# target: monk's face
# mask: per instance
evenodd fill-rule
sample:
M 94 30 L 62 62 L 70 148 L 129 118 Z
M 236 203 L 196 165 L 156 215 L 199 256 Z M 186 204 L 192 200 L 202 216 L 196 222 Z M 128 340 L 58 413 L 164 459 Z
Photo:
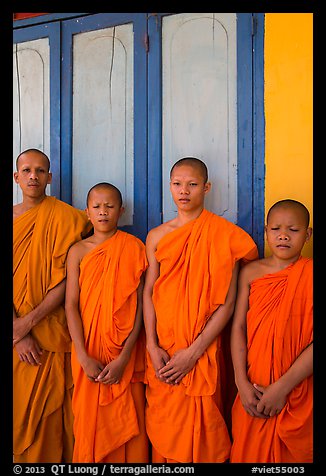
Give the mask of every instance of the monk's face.
M 210 189 L 210 183 L 205 181 L 205 180 L 201 173 L 199 168 L 188 165 L 180 165 L 173 169 L 170 181 L 170 189 L 173 199 L 179 210 L 188 211 L 203 208 L 205 195 L 207 194 Z
M 45 187 L 52 182 L 52 175 L 49 171 L 49 164 L 46 158 L 41 154 L 36 151 L 30 151 L 21 155 L 18 161 L 17 168 L 17 172 L 14 173 L 14 180 L 21 188 L 24 196 L 33 199 L 37 199 L 45 195 Z
M 310 239 L 312 232 L 311 228 L 307 227 L 306 218 L 301 210 L 294 207 L 278 207 L 270 213 L 269 219 L 265 229 L 267 241 L 270 248 L 273 254 L 280 259 L 291 260 L 291 261 L 298 258 L 305 243 Z
M 124 210 L 120 203 L 119 198 L 115 190 L 104 187 L 99 187 L 92 190 L 89 196 L 86 212 L 90 220 L 94 227 L 94 230 L 105 233 L 109 233 L 117 228 L 118 221 Z

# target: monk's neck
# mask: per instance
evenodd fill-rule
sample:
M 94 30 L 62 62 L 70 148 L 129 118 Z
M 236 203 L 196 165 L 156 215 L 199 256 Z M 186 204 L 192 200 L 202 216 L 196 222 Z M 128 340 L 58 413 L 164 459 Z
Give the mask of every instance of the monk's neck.
M 200 208 L 193 211 L 188 211 L 180 210 L 178 211 L 178 215 L 176 220 L 177 224 L 178 227 L 184 225 L 200 216 L 204 208 Z
M 23 201 L 21 203 L 14 206 L 14 218 L 16 218 L 26 212 L 40 204 L 46 197 L 46 195 L 37 198 L 23 197 Z
M 287 260 L 278 258 L 277 257 L 273 255 L 267 258 L 267 263 L 273 268 L 273 272 L 281 271 L 297 261 L 301 256 L 300 254 Z
M 114 236 L 117 232 L 118 230 L 116 227 L 113 231 L 112 229 L 111 231 L 106 233 L 98 231 L 99 230 L 94 230 L 94 233 L 92 237 L 91 237 L 94 244 L 98 245 L 102 243 L 103 243 Z

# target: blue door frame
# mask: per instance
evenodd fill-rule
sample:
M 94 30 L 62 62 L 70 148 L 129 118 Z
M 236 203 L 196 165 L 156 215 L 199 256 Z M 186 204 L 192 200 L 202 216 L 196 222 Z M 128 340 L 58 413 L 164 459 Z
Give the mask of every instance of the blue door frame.
M 76 33 L 133 22 L 135 35 L 134 66 L 135 114 L 134 113 L 135 193 L 134 201 L 135 207 L 134 226 L 124 228 L 144 240 L 149 229 L 160 224 L 162 219 L 162 94 L 161 31 L 162 17 L 170 13 L 149 14 L 143 13 L 116 13 L 76 14 L 51 14 L 14 22 L 14 42 L 20 42 L 49 36 L 50 46 L 50 128 L 51 132 L 50 151 L 53 176 L 52 193 L 71 204 L 72 156 L 72 38 Z M 238 137 L 238 224 L 252 235 L 262 256 L 264 243 L 264 122 L 264 14 L 238 13 L 237 18 L 237 81 Z
M 265 198 L 264 194 L 265 180 L 265 130 L 264 107 L 264 13 L 255 14 L 241 13 L 237 17 L 237 40 L 238 44 L 237 51 L 238 77 L 237 82 L 238 94 L 238 224 L 250 234 L 258 245 L 259 253 L 262 258 L 264 251 L 264 206 Z

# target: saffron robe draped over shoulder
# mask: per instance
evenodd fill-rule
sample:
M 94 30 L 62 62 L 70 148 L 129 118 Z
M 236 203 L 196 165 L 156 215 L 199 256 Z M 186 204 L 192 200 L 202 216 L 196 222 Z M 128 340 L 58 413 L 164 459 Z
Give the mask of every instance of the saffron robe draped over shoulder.
M 113 236 L 84 256 L 80 264 L 79 284 L 80 288 L 80 313 L 83 325 L 85 344 L 88 355 L 100 361 L 106 365 L 119 356 L 125 341 L 134 327 L 137 305 L 137 291 L 141 277 L 147 266 L 144 244 L 137 237 L 119 230 Z M 73 405 L 75 442 L 73 462 L 99 462 L 140 433 L 131 382 L 144 382 L 144 367 L 145 351 L 136 344 L 119 383 L 113 385 L 90 382 L 78 361 L 73 344 L 72 351 L 72 367 L 74 384 Z M 137 460 L 137 455 L 132 454 L 130 462 L 147 462 Z
M 243 258 L 254 259 L 258 256 L 256 245 L 249 235 L 239 227 L 224 219 L 204 209 L 198 218 L 164 236 L 157 245 L 156 258 L 160 265 L 160 274 L 154 285 L 153 300 L 156 315 L 159 346 L 166 350 L 171 357 L 177 350 L 190 346 L 202 331 L 214 311 L 225 302 L 230 283 L 235 262 Z M 230 440 L 227 428 L 221 412 L 221 381 L 220 362 L 221 352 L 219 335 L 207 349 L 197 362 L 195 366 L 183 379 L 179 385 L 169 385 L 157 380 L 149 355 L 147 369 L 147 393 L 146 424 L 149 437 L 155 450 L 166 459 L 178 462 L 224 462 L 229 456 Z
M 300 257 L 297 262 L 274 274 L 268 274 L 252 282 L 250 290 L 249 305 L 247 316 L 247 355 L 248 377 L 251 382 L 265 387 L 276 381 L 288 370 L 296 359 L 313 340 L 313 259 Z M 313 415 L 312 411 L 313 401 L 313 377 L 311 376 L 297 385 L 288 395 L 286 404 L 279 414 L 268 419 L 253 418 L 245 411 L 238 395 L 234 403 L 232 415 L 234 441 L 231 453 L 231 462 L 293 463 L 298 462 L 312 462 L 313 450 Z
M 13 348 L 13 407 L 14 411 L 13 426 L 14 451 L 15 462 L 54 462 L 71 461 L 73 440 L 71 398 L 72 380 L 70 362 L 71 341 L 63 304 L 32 328 L 31 333 L 43 350 L 41 366 L 34 366 L 20 361 L 17 351 Z M 60 283 L 66 276 L 66 257 L 69 247 L 81 238 L 83 233 L 89 227 L 86 213 L 52 197 L 46 197 L 41 203 L 16 218 L 13 224 L 13 272 L 14 306 L 17 317 L 22 318 L 42 302 L 48 292 Z

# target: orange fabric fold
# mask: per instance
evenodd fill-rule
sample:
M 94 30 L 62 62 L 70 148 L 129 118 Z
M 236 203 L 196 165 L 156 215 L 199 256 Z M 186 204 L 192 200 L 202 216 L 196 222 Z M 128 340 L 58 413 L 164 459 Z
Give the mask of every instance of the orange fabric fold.
M 197 337 L 214 311 L 225 302 L 230 283 L 235 262 L 243 258 L 250 259 L 257 259 L 257 249 L 255 243 L 247 233 L 239 227 L 204 209 L 198 218 L 164 236 L 157 246 L 156 257 L 160 265 L 160 275 L 154 286 L 153 299 L 156 314 L 159 345 L 167 351 L 171 356 L 178 350 L 189 346 Z M 182 462 L 223 462 L 229 457 L 230 441 L 221 406 L 221 377 L 220 364 L 221 340 L 219 336 L 207 349 L 189 374 L 176 387 L 158 381 L 148 355 L 147 377 L 148 381 L 146 420 L 148 435 L 157 452 L 167 459 Z
M 266 386 L 279 379 L 289 368 L 300 354 L 313 340 L 313 260 L 301 257 L 298 261 L 285 269 L 274 274 L 268 274 L 254 281 L 251 285 L 247 317 L 248 377 L 251 382 Z M 313 452 L 312 442 L 313 432 L 313 376 L 304 380 L 291 391 L 287 398 L 287 403 L 279 414 L 268 419 L 255 418 L 246 413 L 237 395 L 232 412 L 233 437 L 234 441 L 231 453 L 231 462 L 293 463 L 298 462 L 312 462 Z
M 118 357 L 123 347 L 124 342 L 134 327 L 137 304 L 137 291 L 141 277 L 147 266 L 144 244 L 134 236 L 119 230 L 113 236 L 84 256 L 80 265 L 80 312 L 83 324 L 85 344 L 88 354 L 106 364 Z M 90 382 L 78 362 L 74 347 L 72 349 L 72 367 L 74 383 L 73 405 L 75 444 L 73 462 L 98 462 L 139 434 L 138 418 L 130 381 L 140 382 L 144 380 L 144 341 L 142 337 L 134 348 L 121 380 L 119 384 L 111 385 Z
M 14 389 L 13 394 L 14 417 L 13 424 L 14 452 L 16 461 L 25 462 L 61 462 L 64 457 L 63 439 L 67 438 L 67 444 L 70 448 L 70 461 L 72 456 L 72 434 L 71 419 L 68 414 L 64 422 L 69 422 L 67 429 L 62 430 L 63 413 L 69 410 L 69 402 L 72 385 L 70 362 L 71 341 L 66 322 L 63 304 L 33 328 L 31 333 L 43 350 L 42 366 L 33 366 L 20 362 L 17 352 L 13 350 Z M 62 281 L 66 275 L 65 261 L 69 247 L 81 238 L 88 225 L 86 213 L 58 200 L 54 197 L 47 197 L 39 204 L 15 219 L 13 225 L 14 240 L 13 245 L 13 272 L 14 306 L 18 318 L 22 318 L 42 301 L 48 292 Z M 53 446 L 48 445 L 49 433 L 43 431 L 42 426 L 54 429 L 52 435 Z M 39 454 L 40 459 L 36 461 L 25 455 Z M 49 416 L 56 412 L 57 416 L 49 426 Z M 48 446 L 49 450 L 42 450 L 43 446 Z

